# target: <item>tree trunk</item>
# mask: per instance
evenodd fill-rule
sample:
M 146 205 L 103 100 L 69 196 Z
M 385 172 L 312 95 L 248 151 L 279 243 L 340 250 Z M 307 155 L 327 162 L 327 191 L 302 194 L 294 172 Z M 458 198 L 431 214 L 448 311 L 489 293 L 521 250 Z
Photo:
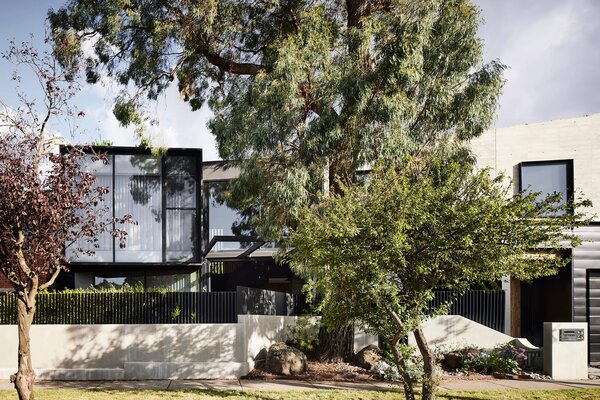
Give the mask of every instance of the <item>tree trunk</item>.
M 34 400 L 33 387 L 35 376 L 31 360 L 30 341 L 30 329 L 35 311 L 35 306 L 28 309 L 24 301 L 20 299 L 18 301 L 18 335 L 19 339 L 18 358 L 18 369 L 17 373 L 11 376 L 11 380 L 14 384 L 18 394 L 19 400 Z
M 401 376 L 406 400 L 415 400 L 415 397 L 411 379 L 407 372 L 406 364 L 404 360 L 397 347 L 398 341 L 396 340 L 395 342 L 390 344 L 396 365 Z
M 424 375 L 422 389 L 422 400 L 435 400 L 435 393 L 437 386 L 437 379 L 435 375 L 435 370 L 436 368 L 434 356 L 429 347 L 421 327 L 420 326 L 413 332 L 419 349 L 423 359 L 424 367 Z
M 320 328 L 319 335 L 319 340 L 318 353 L 320 361 L 337 362 L 350 361 L 354 355 L 354 329 L 353 324 L 350 322 L 344 325 L 327 328 L 323 326 Z

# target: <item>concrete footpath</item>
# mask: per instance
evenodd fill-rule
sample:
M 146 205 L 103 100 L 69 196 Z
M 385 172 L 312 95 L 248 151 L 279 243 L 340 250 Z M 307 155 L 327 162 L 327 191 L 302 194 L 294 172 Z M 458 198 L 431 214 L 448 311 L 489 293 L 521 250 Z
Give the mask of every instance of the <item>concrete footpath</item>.
M 257 390 L 274 391 L 340 390 L 401 390 L 398 385 L 382 382 L 341 382 L 319 381 L 279 380 L 233 380 L 155 380 L 133 381 L 37 381 L 35 386 L 39 389 L 62 389 L 66 388 L 116 390 L 167 390 L 196 389 L 232 391 L 253 391 Z M 537 380 L 501 380 L 497 379 L 483 380 L 468 380 L 453 379 L 441 381 L 440 390 L 468 390 L 477 391 L 500 390 L 554 390 L 577 389 L 583 388 L 600 390 L 600 380 L 565 381 Z M 14 389 L 11 383 L 6 380 L 0 380 L 0 390 L 10 390 Z

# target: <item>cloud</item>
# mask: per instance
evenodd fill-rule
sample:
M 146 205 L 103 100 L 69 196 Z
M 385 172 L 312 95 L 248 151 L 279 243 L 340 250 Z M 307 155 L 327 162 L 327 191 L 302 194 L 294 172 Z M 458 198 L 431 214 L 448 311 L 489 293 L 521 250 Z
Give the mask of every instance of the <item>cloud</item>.
M 212 114 L 206 105 L 197 111 L 193 112 L 187 103 L 183 102 L 178 94 L 176 85 L 172 85 L 158 101 L 150 106 L 150 111 L 158 122 L 158 125 L 148 127 L 147 133 L 156 145 L 164 145 L 170 147 L 203 148 L 203 160 L 215 160 L 219 159 L 214 138 L 208 129 L 207 124 Z M 85 142 L 100 139 L 112 141 L 114 145 L 125 146 L 137 145 L 138 141 L 133 127 L 122 127 L 112 113 L 113 101 L 119 89 L 117 85 L 104 76 L 99 84 L 93 85 L 87 85 L 81 95 L 87 99 L 85 110 L 88 120 L 86 124 L 88 132 L 80 139 Z
M 497 127 L 535 122 L 600 112 L 600 70 L 596 67 L 600 62 L 600 48 L 597 41 L 600 36 L 600 2 L 592 0 L 572 0 L 524 1 L 510 0 L 501 1 L 487 0 L 478 0 L 486 23 L 479 32 L 486 42 L 486 59 L 498 58 L 511 68 L 504 73 L 507 80 L 498 115 Z

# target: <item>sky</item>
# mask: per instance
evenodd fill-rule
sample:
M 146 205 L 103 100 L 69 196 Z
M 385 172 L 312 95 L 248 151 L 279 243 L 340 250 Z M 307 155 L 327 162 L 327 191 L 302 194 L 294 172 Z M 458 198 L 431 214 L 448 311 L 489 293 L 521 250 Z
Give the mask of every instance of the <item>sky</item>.
M 494 126 L 500 127 L 587 115 L 600 112 L 600 0 L 475 0 L 485 21 L 478 32 L 485 43 L 485 60 L 498 59 L 509 68 L 505 72 L 506 82 Z M 180 98 L 174 85 L 154 107 L 153 111 L 160 124 L 151 131 L 153 143 L 173 147 L 202 147 L 205 160 L 217 160 L 218 156 L 214 139 L 207 127 L 211 114 L 207 107 L 193 113 Z M 134 145 L 138 142 L 132 129 L 120 127 L 112 113 L 112 102 L 117 88 L 99 85 L 85 85 L 74 102 L 86 115 L 79 123 L 82 133 L 69 140 L 81 142 L 103 139 L 110 140 L 116 145 Z M 35 42 L 40 45 L 45 32 L 45 20 L 48 8 L 59 8 L 65 0 L 0 0 L 2 11 L 0 15 L 0 50 L 6 49 L 10 40 L 18 42 L 28 40 L 32 34 Z M 9 104 L 16 103 L 13 83 L 10 79 L 14 66 L 0 59 L 0 97 Z M 35 94 L 34 88 L 24 83 L 23 88 Z M 61 130 L 61 126 L 55 126 L 54 130 Z

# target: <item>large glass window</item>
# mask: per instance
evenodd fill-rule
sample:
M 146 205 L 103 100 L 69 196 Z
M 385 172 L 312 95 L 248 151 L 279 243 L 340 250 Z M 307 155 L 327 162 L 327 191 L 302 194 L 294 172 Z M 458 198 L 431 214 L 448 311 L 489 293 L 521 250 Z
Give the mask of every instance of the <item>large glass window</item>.
M 115 274 L 105 274 L 94 276 L 94 287 L 97 289 L 103 289 L 108 290 L 130 288 L 128 289 L 143 290 L 144 288 L 144 273 L 113 275 Z
M 166 206 L 166 261 L 187 261 L 193 259 L 196 252 L 196 234 L 197 204 L 196 181 L 196 168 L 195 157 L 168 157 L 165 162 L 166 176 L 165 174 Z
M 123 228 L 127 233 L 126 244 L 124 248 L 116 248 L 115 255 L 115 262 L 162 262 L 162 206 L 161 169 L 160 160 L 149 155 L 114 155 L 115 167 L 115 186 L 114 190 L 115 202 L 115 216 L 119 217 L 128 214 L 132 215 L 135 224 L 126 224 Z
M 124 289 L 140 291 L 157 290 L 165 290 L 171 292 L 198 292 L 198 273 L 195 271 L 185 273 L 179 272 L 168 274 L 161 274 L 140 272 L 122 273 L 101 273 L 94 275 L 94 288 L 110 290 L 115 289 Z
M 251 236 L 256 234 L 255 230 L 249 226 L 247 217 L 241 212 L 227 206 L 225 199 L 225 192 L 227 188 L 227 182 L 210 182 L 206 184 L 208 201 L 208 238 L 209 242 L 214 236 Z M 226 242 L 222 241 L 215 244 L 211 251 L 237 250 L 249 247 L 253 243 L 241 242 Z
M 109 191 L 103 202 L 98 205 L 98 218 L 102 217 L 109 221 L 114 217 L 119 218 L 130 214 L 134 223 L 113 226 L 126 232 L 125 247 L 121 248 L 118 241 L 112 235 L 113 225 L 98 237 L 98 243 L 92 244 L 82 240 L 67 248 L 67 254 L 72 262 L 122 262 L 131 263 L 190 262 L 198 259 L 198 218 L 198 195 L 197 188 L 199 157 L 194 154 L 187 156 L 169 154 L 162 158 L 146 154 L 110 154 L 110 165 L 105 165 L 92 159 L 91 155 L 85 158 L 82 167 L 97 176 L 98 185 L 108 187 Z M 84 254 L 76 257 L 76 248 L 94 251 L 93 255 Z
M 66 256 L 72 261 L 84 262 L 82 261 L 112 262 L 113 256 L 113 238 L 111 233 L 112 227 L 112 157 L 108 158 L 108 165 L 91 155 L 87 155 L 81 159 L 81 166 L 82 170 L 95 175 L 97 187 L 107 187 L 109 191 L 96 206 L 95 209 L 97 220 L 109 224 L 106 230 L 99 233 L 96 237 L 97 241 L 91 243 L 87 238 L 83 238 L 71 244 L 67 244 L 66 251 Z M 92 254 L 85 253 L 89 251 L 94 253 Z M 83 249 L 83 252 L 76 249 Z
M 557 193 L 561 195 L 560 205 L 565 205 L 572 195 L 572 182 L 573 178 L 572 171 L 572 160 L 563 160 L 561 161 L 535 162 L 525 162 L 521 164 L 521 190 L 527 192 L 540 192 L 536 200 L 541 201 L 550 195 Z

